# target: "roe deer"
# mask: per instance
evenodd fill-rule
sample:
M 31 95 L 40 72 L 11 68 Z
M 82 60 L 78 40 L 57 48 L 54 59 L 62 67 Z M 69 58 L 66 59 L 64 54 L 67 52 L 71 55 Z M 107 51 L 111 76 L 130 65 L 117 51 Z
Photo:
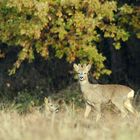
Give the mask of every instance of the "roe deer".
M 53 113 L 57 113 L 61 111 L 62 112 L 66 106 L 65 102 L 63 98 L 55 99 L 54 99 L 49 96 L 50 97 L 45 97 L 44 100 L 44 110 L 46 113 L 47 114 Z
M 45 108 L 45 112 L 48 113 L 57 113 L 58 112 L 60 107 L 58 103 L 54 102 L 49 96 L 48 98 L 46 97 L 44 98 Z
M 96 121 L 98 121 L 101 117 L 101 104 L 104 103 L 112 102 L 120 111 L 121 112 L 121 116 L 124 117 L 127 115 L 128 111 L 132 113 L 137 116 L 138 114 L 138 113 L 134 108 L 131 103 L 132 98 L 133 100 L 134 94 L 134 90 L 126 86 L 115 84 L 107 84 L 103 85 L 99 84 L 93 84 L 89 83 L 88 78 L 88 73 L 91 67 L 91 65 L 90 64 L 81 66 L 80 64 L 74 64 L 73 66 L 75 71 L 78 73 L 79 80 L 82 93 L 86 103 L 86 108 L 85 112 L 84 117 L 87 118 L 91 110 L 91 107 L 94 107 L 97 112 Z

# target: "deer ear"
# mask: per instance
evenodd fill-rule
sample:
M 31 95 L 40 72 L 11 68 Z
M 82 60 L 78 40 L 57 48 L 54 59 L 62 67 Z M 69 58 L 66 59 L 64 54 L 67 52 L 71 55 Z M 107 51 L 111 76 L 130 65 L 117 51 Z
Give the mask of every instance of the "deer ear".
M 48 98 L 48 103 L 52 102 L 52 99 L 49 95 Z
M 48 103 L 48 98 L 46 96 L 44 99 L 45 104 L 46 103 Z
M 79 69 L 79 66 L 78 65 L 74 63 L 73 66 L 74 69 L 77 73 Z
M 89 71 L 90 70 L 92 65 L 90 64 L 89 63 L 86 67 L 87 71 Z
M 61 105 L 65 103 L 64 100 L 60 99 L 57 101 L 59 105 Z

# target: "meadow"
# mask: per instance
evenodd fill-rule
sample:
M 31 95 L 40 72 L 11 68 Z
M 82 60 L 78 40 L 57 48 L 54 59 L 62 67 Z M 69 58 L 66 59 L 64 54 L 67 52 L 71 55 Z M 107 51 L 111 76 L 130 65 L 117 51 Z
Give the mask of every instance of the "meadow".
M 103 115 L 101 120 L 98 122 L 95 121 L 95 112 L 94 114 L 93 110 L 88 119 L 84 119 L 83 115 L 84 111 L 84 108 L 77 108 L 76 109 L 74 105 L 71 105 L 66 107 L 68 108 L 62 111 L 61 110 L 57 113 L 47 114 L 42 113 L 36 110 L 35 109 L 33 113 L 28 113 L 25 115 L 21 115 L 14 110 L 1 110 L 0 113 L 0 140 L 55 140 L 139 140 L 140 134 L 140 129 L 139 125 L 140 123 L 140 119 L 138 118 L 134 118 L 134 117 L 130 115 L 130 116 L 124 119 L 120 118 L 120 116 L 118 113 L 105 109 L 107 111 L 103 111 Z

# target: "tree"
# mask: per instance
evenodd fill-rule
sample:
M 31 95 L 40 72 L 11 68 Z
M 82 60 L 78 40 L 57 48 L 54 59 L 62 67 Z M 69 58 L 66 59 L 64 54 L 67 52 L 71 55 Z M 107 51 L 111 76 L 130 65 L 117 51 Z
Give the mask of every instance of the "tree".
M 127 4 L 122 4 L 117 1 L 103 0 L 37 0 L 2 0 L 0 3 L 0 41 L 10 46 L 16 46 L 20 49 L 17 60 L 14 65 L 14 67 L 10 70 L 10 74 L 14 74 L 16 70 L 24 60 L 29 60 L 31 63 L 35 58 L 35 52 L 39 53 L 43 57 L 48 60 L 49 56 L 49 48 L 53 48 L 55 51 L 55 56 L 61 59 L 65 57 L 67 62 L 71 63 L 75 61 L 80 61 L 81 63 L 88 62 L 93 63 L 95 70 L 94 75 L 97 79 L 101 75 L 106 74 L 110 74 L 111 71 L 105 68 L 104 61 L 105 63 L 106 57 L 99 50 L 100 47 L 104 47 L 102 42 L 106 39 L 111 40 L 112 44 L 116 49 L 120 49 L 122 42 L 126 42 L 131 36 L 136 36 L 140 39 L 140 31 L 139 33 L 140 25 L 140 12 L 139 8 L 135 6 L 131 6 Z

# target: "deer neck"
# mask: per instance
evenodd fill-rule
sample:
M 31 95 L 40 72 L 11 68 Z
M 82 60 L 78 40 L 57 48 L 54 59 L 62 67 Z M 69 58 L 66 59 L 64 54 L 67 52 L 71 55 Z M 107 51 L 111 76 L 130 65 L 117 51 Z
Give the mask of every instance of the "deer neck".
M 80 81 L 80 85 L 81 89 L 85 87 L 88 87 L 90 84 L 88 80 L 83 80 L 85 81 Z
M 83 93 L 85 93 L 91 89 L 92 86 L 92 90 L 100 85 L 98 84 L 92 84 L 87 80 L 83 80 L 85 81 L 80 81 L 80 87 Z
M 90 84 L 88 80 L 86 80 L 78 82 L 80 83 L 80 88 L 85 98 L 86 98 L 86 95 L 89 88 L 90 90 Z

